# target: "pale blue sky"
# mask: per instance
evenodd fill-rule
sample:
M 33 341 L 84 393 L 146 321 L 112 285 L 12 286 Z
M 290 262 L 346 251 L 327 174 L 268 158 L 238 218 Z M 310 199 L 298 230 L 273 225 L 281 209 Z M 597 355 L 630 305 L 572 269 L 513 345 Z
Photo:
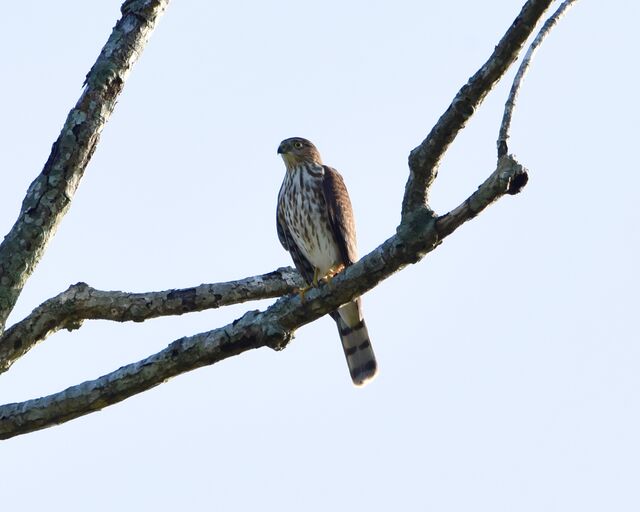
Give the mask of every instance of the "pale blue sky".
M 379 378 L 363 390 L 352 387 L 333 321 L 325 318 L 301 329 L 284 353 L 259 350 L 183 376 L 101 412 L 56 427 L 0 443 L 0 493 L 6 510 L 176 510 L 233 510 L 586 511 L 640 509 L 640 357 L 638 303 L 639 270 L 637 127 L 637 2 L 579 2 L 542 47 L 525 82 L 514 120 L 511 149 L 530 170 L 530 183 L 519 196 L 505 198 L 449 238 L 425 260 L 395 275 L 363 297 L 366 317 L 380 365 Z M 149 291 L 245 277 L 291 263 L 277 241 L 274 222 L 275 202 L 284 168 L 275 151 L 281 139 L 299 134 L 316 142 L 326 162 L 342 171 L 354 204 L 362 255 L 394 233 L 407 174 L 407 153 L 422 140 L 462 84 L 484 62 L 521 7 L 521 2 L 225 2 L 173 1 L 129 79 L 68 214 L 10 318 L 16 322 L 44 300 L 80 280 L 102 289 Z M 119 15 L 120 0 L 7 3 L 0 22 L 3 74 L 0 89 L 1 142 L 0 234 L 13 224 L 27 186 L 41 169 L 66 116 L 80 94 L 82 82 Z M 0 403 L 41 396 L 100 375 L 159 350 L 178 337 L 217 327 L 266 302 L 132 325 L 89 321 L 78 331 L 57 333 L 0 376 Z M 432 193 L 432 207 L 443 213 L 463 201 L 494 169 L 497 132 L 510 79 L 495 89 L 447 154 Z

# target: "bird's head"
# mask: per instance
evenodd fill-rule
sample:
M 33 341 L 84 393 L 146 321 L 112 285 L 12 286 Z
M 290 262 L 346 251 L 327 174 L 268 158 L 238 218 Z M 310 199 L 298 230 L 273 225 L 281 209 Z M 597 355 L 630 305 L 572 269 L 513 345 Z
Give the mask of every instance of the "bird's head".
M 278 152 L 282 157 L 288 170 L 302 163 L 314 163 L 320 165 L 322 164 L 320 155 L 316 147 L 311 142 L 306 139 L 298 137 L 291 137 L 281 142 L 278 148 Z

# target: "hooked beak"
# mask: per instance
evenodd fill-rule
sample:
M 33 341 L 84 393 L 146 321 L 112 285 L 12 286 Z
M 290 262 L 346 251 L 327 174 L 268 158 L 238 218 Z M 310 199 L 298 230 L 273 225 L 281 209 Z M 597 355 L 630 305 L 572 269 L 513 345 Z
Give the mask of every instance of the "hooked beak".
M 282 154 L 286 153 L 286 145 L 283 141 L 279 146 L 277 152 L 278 154 Z

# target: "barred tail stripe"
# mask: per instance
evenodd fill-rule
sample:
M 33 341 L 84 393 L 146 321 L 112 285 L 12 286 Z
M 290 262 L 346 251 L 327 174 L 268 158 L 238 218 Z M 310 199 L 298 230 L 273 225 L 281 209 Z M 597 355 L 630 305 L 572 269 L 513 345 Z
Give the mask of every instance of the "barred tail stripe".
M 353 383 L 357 386 L 361 386 L 365 384 L 375 376 L 377 371 L 377 364 L 373 350 L 370 342 L 367 328 L 364 320 L 362 320 L 350 328 L 339 315 L 334 315 L 337 324 L 347 362 Z

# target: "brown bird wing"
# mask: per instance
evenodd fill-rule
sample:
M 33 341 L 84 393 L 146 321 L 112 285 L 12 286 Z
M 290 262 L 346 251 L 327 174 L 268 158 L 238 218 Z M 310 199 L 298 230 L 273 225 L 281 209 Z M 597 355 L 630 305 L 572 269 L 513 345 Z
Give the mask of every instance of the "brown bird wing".
M 277 232 L 279 240 L 284 249 L 288 251 L 289 249 L 288 245 L 290 236 L 283 220 L 283 215 L 281 211 L 281 205 L 279 199 L 277 208 L 276 217 Z M 280 199 L 282 191 L 279 196 Z
M 357 259 L 357 248 L 354 217 L 352 207 L 348 193 L 342 177 L 337 170 L 324 165 L 324 172 L 323 189 L 330 224 L 338 246 L 344 264 L 348 266 L 354 263 Z

